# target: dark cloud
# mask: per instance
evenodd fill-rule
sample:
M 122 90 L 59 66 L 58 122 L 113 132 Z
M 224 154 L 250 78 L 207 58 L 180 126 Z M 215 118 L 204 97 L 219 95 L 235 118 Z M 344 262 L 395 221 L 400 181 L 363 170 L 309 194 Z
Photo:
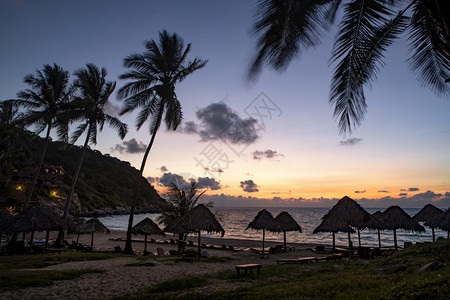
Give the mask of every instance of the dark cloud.
M 257 160 L 261 160 L 263 158 L 271 159 L 273 158 L 285 156 L 283 154 L 276 152 L 278 151 L 268 150 L 270 149 L 262 151 L 258 150 L 257 150 L 252 153 L 253 157 L 253 159 Z
M 399 196 L 407 196 L 409 194 L 405 193 L 400 193 Z
M 159 179 L 159 181 L 158 185 L 167 187 L 171 187 L 173 185 L 171 184 L 176 184 L 176 186 L 180 188 L 188 185 L 188 183 L 181 175 L 175 174 L 170 173 L 172 172 L 166 172 L 168 173 L 164 173 Z
M 385 190 L 379 190 L 378 193 L 389 193 L 389 191 Z
M 216 190 L 221 189 L 221 184 L 213 178 L 205 177 L 199 177 L 198 180 L 198 184 L 197 188 L 201 189 L 206 188 L 208 188 L 212 190 Z
M 356 190 L 358 191 L 354 191 L 354 193 L 366 193 L 366 190 L 361 190 L 363 191 Z
M 407 191 L 419 191 L 420 189 L 419 188 L 412 187 L 407 189 L 409 190 Z
M 405 189 L 400 189 L 400 191 L 408 191 Z
M 111 148 L 112 151 L 118 151 L 121 153 L 131 153 L 129 154 L 141 153 L 145 152 L 147 147 L 144 143 L 140 142 L 136 142 L 138 141 L 134 138 L 128 141 L 123 141 L 122 144 L 116 144 L 115 147 Z
M 149 183 L 152 184 L 156 182 L 158 182 L 156 181 L 160 178 L 156 177 L 148 177 L 146 178 Z
M 341 141 L 338 143 L 342 146 L 351 146 L 355 145 L 359 143 L 364 139 L 360 138 L 348 138 L 348 139 Z
M 258 192 L 259 191 L 258 186 L 252 181 L 254 180 L 245 180 L 240 182 L 240 186 L 243 190 L 244 191 L 250 193 L 254 192 Z
M 198 126 L 195 122 L 191 121 L 188 121 L 184 123 L 181 129 L 181 130 L 183 133 L 192 134 L 197 134 L 198 132 Z
M 234 111 L 223 102 L 213 103 L 204 108 L 200 109 L 195 113 L 199 121 L 199 125 L 193 122 L 186 122 L 183 128 L 183 132 L 188 133 L 198 134 L 202 141 L 206 141 L 221 140 L 230 144 L 243 144 L 247 145 L 255 142 L 258 138 L 258 121 L 253 118 L 249 118 L 243 119 Z
M 169 171 L 169 169 L 165 166 L 161 166 L 160 169 L 161 172 L 165 172 L 164 173 Z

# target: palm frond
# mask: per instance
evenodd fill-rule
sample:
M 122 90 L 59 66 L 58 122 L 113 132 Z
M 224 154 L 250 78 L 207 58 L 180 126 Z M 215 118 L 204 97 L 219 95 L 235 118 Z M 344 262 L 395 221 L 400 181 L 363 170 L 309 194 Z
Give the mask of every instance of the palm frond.
M 301 55 L 303 51 L 312 46 L 316 46 L 321 43 L 319 38 L 328 28 L 333 19 L 330 15 L 330 4 L 336 5 L 334 0 L 311 1 L 313 0 L 302 1 L 298 0 L 282 1 L 260 0 L 255 15 L 259 17 L 254 24 L 254 34 L 259 36 L 257 42 L 257 49 L 258 53 L 252 63 L 249 71 L 248 78 L 253 81 L 260 71 L 262 63 L 267 63 L 270 67 L 276 70 L 282 70 L 286 68 L 290 61 L 294 58 Z
M 383 0 L 375 1 L 367 1 L 359 0 L 346 4 L 345 9 L 345 13 L 337 39 L 335 43 L 331 60 L 332 63 L 340 60 L 335 69 L 331 85 L 330 98 L 330 103 L 335 104 L 334 116 L 340 120 L 338 126 L 340 133 L 351 132 L 352 128 L 360 124 L 366 112 L 366 105 L 363 87 L 364 83 L 368 82 L 376 73 L 377 67 L 376 63 L 382 58 L 381 52 L 386 46 L 390 44 L 395 35 L 395 27 L 388 27 L 392 30 L 390 35 L 385 34 L 381 40 L 374 40 L 378 33 L 379 29 L 386 21 L 385 16 L 389 16 L 393 13 L 382 4 Z
M 128 127 L 126 123 L 121 122 L 118 118 L 105 114 L 105 117 L 106 121 L 109 125 L 110 126 L 118 132 L 120 138 L 123 140 L 126 135 L 128 131 Z
M 411 21 L 409 41 L 410 39 L 410 49 L 412 54 L 408 61 L 411 69 L 418 74 L 418 80 L 424 86 L 428 87 L 439 96 L 450 97 L 450 86 L 446 82 L 450 77 L 450 35 L 449 31 L 450 23 L 450 6 L 447 1 L 415 1 L 413 5 L 413 15 Z M 443 7 L 447 8 L 446 11 Z
M 79 124 L 76 130 L 74 131 L 70 140 L 70 144 L 74 144 L 78 139 L 84 132 L 89 124 L 88 122 L 84 122 L 86 123 Z

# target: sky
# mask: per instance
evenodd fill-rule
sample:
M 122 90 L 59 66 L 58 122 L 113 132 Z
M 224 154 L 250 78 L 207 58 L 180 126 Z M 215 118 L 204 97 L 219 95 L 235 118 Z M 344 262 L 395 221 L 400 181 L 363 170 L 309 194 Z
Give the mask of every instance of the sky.
M 346 194 L 364 207 L 386 207 L 393 205 L 418 208 L 430 203 L 442 208 L 450 207 L 450 101 L 435 95 L 429 89 L 422 87 L 408 67 L 408 42 L 406 38 L 398 40 L 386 54 L 385 63 L 373 85 L 365 90 L 368 111 L 361 125 L 345 136 L 340 134 L 328 99 L 330 82 L 334 66 L 329 64 L 336 28 L 323 36 L 321 45 L 304 53 L 282 73 L 265 68 L 257 82 L 251 83 L 245 80 L 249 65 L 255 54 L 256 37 L 251 33 L 256 1 L 139 1 L 62 1 L 0 0 L 0 100 L 13 99 L 19 91 L 29 88 L 23 81 L 24 76 L 43 68 L 44 64 L 57 64 L 72 73 L 90 63 L 108 69 L 108 79 L 117 82 L 117 90 L 127 82 L 118 77 L 128 70 L 123 66 L 123 59 L 131 54 L 144 52 L 144 41 L 157 40 L 162 29 L 179 35 L 192 46 L 188 61 L 197 57 L 208 61 L 207 65 L 176 85 L 176 92 L 183 108 L 183 122 L 175 132 L 167 131 L 164 126 L 159 130 L 143 174 L 162 194 L 171 182 L 183 183 L 191 178 L 198 179 L 200 189 L 207 189 L 203 201 L 214 201 L 216 206 L 258 206 L 330 207 Z M 124 140 L 107 127 L 98 135 L 98 143 L 90 147 L 139 167 L 150 136 L 147 123 L 137 132 L 135 125 L 137 111 L 119 117 L 130 129 Z M 118 116 L 122 104 L 115 92 L 111 97 L 108 113 Z

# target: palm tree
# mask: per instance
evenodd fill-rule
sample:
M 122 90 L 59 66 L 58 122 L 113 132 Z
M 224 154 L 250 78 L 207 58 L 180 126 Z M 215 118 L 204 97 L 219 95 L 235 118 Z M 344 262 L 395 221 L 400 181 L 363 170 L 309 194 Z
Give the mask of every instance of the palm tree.
M 182 185 L 175 183 L 171 183 L 168 194 L 169 198 L 168 198 L 166 206 L 162 208 L 161 214 L 157 220 L 160 224 L 167 226 L 177 221 L 184 216 L 197 205 L 197 202 L 206 191 L 199 192 L 197 188 L 198 184 L 195 180 L 191 180 L 189 185 Z M 179 234 L 179 241 L 185 241 L 187 234 Z M 182 253 L 184 245 L 183 243 L 178 243 L 179 253 Z M 213 203 L 208 203 L 207 206 L 211 207 Z
M 18 141 L 19 136 L 24 134 L 23 127 L 23 114 L 19 112 L 19 108 L 15 100 L 5 100 L 0 103 L 0 143 L 2 146 L 0 150 L 0 175 L 4 175 L 6 179 L 5 182 L 7 184 L 11 177 L 13 165 L 12 159 L 17 153 L 21 152 L 16 145 Z
M 82 134 L 86 131 L 86 136 L 82 152 L 76 167 L 68 197 L 67 197 L 64 209 L 64 220 L 68 219 L 67 218 L 70 204 L 75 188 L 78 177 L 84 158 L 89 143 L 93 144 L 97 144 L 97 130 L 102 131 L 105 123 L 109 125 L 117 131 L 122 140 L 127 132 L 127 125 L 123 123 L 117 118 L 105 113 L 105 109 L 108 103 L 110 95 L 112 94 L 116 86 L 115 82 L 106 81 L 107 72 L 105 68 L 101 68 L 101 72 L 95 64 L 87 64 L 86 69 L 77 70 L 74 74 L 77 78 L 74 84 L 79 91 L 79 95 L 76 96 L 71 104 L 73 108 L 70 117 L 73 120 L 82 121 L 71 138 L 70 143 L 75 143 Z
M 204 67 L 207 62 L 196 57 L 193 61 L 185 62 L 191 47 L 189 43 L 185 49 L 182 38 L 175 33 L 171 35 L 165 30 L 159 34 L 159 44 L 153 40 L 145 43 L 146 51 L 142 54 L 133 54 L 124 59 L 124 66 L 133 70 L 120 75 L 121 79 L 133 80 L 123 86 L 118 93 L 119 99 L 126 99 L 122 114 L 138 109 L 142 109 L 138 115 L 136 125 L 138 130 L 150 117 L 150 124 L 149 129 L 151 138 L 142 161 L 133 198 L 127 232 L 127 238 L 124 251 L 132 254 L 131 238 L 134 214 L 145 164 L 157 132 L 163 119 L 169 130 L 176 130 L 182 119 L 181 105 L 175 92 L 175 85 L 197 70 Z
M 26 113 L 25 120 L 26 124 L 31 125 L 36 125 L 38 134 L 47 128 L 45 139 L 44 148 L 32 182 L 24 208 L 26 208 L 32 196 L 44 159 L 52 129 L 56 127 L 59 138 L 64 141 L 68 141 L 68 124 L 63 117 L 64 111 L 64 107 L 69 102 L 73 92 L 73 88 L 69 83 L 69 73 L 56 64 L 52 66 L 46 64 L 42 71 L 37 70 L 35 75 L 30 74 L 24 77 L 24 82 L 32 87 L 20 92 L 17 95 L 18 104 L 29 109 Z
M 317 46 L 320 42 L 320 37 L 334 22 L 340 8 L 344 10 L 330 62 L 337 64 L 332 78 L 329 101 L 335 106 L 334 116 L 339 119 L 339 133 L 351 132 L 352 128 L 360 124 L 366 112 L 366 105 L 364 87 L 371 84 L 383 63 L 384 53 L 391 44 L 404 33 L 408 34 L 411 56 L 408 60 L 411 69 L 418 74 L 418 78 L 421 84 L 428 87 L 439 96 L 450 97 L 450 87 L 446 82 L 450 77 L 450 2 L 446 0 L 414 0 L 410 1 L 396 0 L 387 1 L 380 0 L 260 0 L 254 25 L 254 33 L 258 35 L 257 48 L 258 52 L 249 70 L 249 79 L 254 80 L 265 63 L 275 70 L 284 70 L 291 61 L 309 47 Z

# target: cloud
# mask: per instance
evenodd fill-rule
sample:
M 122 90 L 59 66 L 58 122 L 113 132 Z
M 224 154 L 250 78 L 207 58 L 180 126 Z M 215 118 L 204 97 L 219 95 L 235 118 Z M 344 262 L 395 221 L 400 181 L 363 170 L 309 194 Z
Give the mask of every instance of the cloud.
M 157 177 L 148 177 L 146 178 L 149 183 L 151 184 L 155 183 L 160 179 Z
M 261 160 L 263 158 L 271 159 L 276 157 L 280 157 L 284 156 L 283 154 L 276 152 L 278 151 L 269 150 L 259 151 L 261 150 L 257 150 L 252 153 L 253 157 L 253 159 L 257 160 Z
M 162 166 L 159 168 L 161 172 L 165 172 L 164 173 L 169 171 L 169 170 L 166 166 Z
M 400 193 L 399 196 L 407 196 L 409 194 L 405 193 Z
M 412 187 L 407 189 L 409 190 L 407 191 L 419 191 L 420 189 L 419 188 Z
M 356 190 L 358 191 L 354 191 L 354 193 L 366 193 L 366 190 L 361 190 L 363 191 Z
M 245 180 L 240 182 L 240 186 L 243 190 L 244 191 L 250 193 L 254 192 L 258 192 L 259 191 L 258 186 L 252 181 L 254 180 Z
M 258 121 L 253 118 L 242 118 L 222 101 L 217 103 L 213 103 L 204 108 L 200 109 L 196 112 L 196 116 L 199 121 L 199 125 L 191 121 L 184 124 L 182 132 L 194 134 L 198 134 L 202 142 L 220 140 L 230 144 L 243 144 L 247 145 L 253 143 L 259 138 L 258 131 Z
M 188 183 L 181 175 L 175 174 L 170 173 L 172 172 L 166 172 L 168 173 L 164 173 L 159 179 L 159 181 L 158 185 L 166 187 L 170 187 L 173 185 L 171 184 L 176 184 L 176 186 L 180 188 L 188 185 Z
M 198 189 L 208 188 L 212 190 L 216 190 L 221 189 L 222 186 L 221 186 L 220 182 L 216 181 L 214 178 L 204 177 L 199 177 L 198 180 Z
M 385 190 L 379 190 L 378 193 L 389 193 L 389 191 Z
M 195 122 L 191 121 L 188 121 L 184 123 L 181 128 L 181 132 L 188 134 L 197 134 L 198 132 L 198 126 Z
M 360 138 L 348 138 L 348 139 L 341 141 L 338 143 L 342 146 L 351 146 L 355 145 L 359 143 L 364 139 Z
M 126 153 L 134 154 L 137 153 L 141 153 L 145 152 L 147 147 L 144 143 L 140 142 L 136 142 L 138 141 L 134 138 L 128 141 L 124 141 L 120 144 L 116 144 L 115 147 L 111 147 L 111 151 L 119 151 L 121 154 Z

